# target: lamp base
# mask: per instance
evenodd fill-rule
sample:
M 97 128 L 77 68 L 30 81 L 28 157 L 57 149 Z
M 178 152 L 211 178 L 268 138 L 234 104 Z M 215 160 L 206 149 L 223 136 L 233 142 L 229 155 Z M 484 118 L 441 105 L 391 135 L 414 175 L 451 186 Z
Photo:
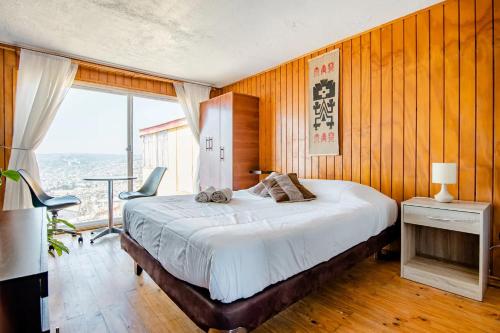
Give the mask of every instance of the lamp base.
M 448 192 L 446 184 L 442 184 L 441 191 L 434 196 L 435 200 L 440 201 L 438 202 L 448 203 L 453 201 L 453 196 Z

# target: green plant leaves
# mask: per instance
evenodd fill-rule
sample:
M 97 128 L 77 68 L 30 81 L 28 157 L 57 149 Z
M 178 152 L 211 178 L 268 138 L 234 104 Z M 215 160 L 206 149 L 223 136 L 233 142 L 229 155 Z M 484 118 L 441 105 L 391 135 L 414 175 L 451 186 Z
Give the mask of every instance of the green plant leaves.
M 5 170 L 1 172 L 1 175 L 16 182 L 19 181 L 20 177 L 21 177 L 18 171 L 14 170 Z
M 49 244 L 52 245 L 58 256 L 61 256 L 63 253 L 64 252 L 68 254 L 69 254 L 69 250 L 65 245 L 64 243 L 60 241 L 53 238 L 49 238 L 51 239 L 48 239 Z M 49 249 L 49 254 L 52 256 L 54 256 L 54 254 Z
M 74 230 L 75 228 L 76 230 L 76 227 L 68 221 L 63 219 L 55 218 L 57 219 L 52 219 L 52 222 L 56 224 L 59 223 L 61 223 L 65 225 Z
M 54 238 L 57 231 L 57 225 L 60 223 L 65 225 L 71 229 L 76 229 L 75 226 L 68 221 L 63 219 L 55 218 L 50 217 L 47 213 L 47 238 L 48 242 L 54 249 L 58 256 L 60 256 L 64 253 L 69 254 L 69 250 L 64 243 Z M 49 254 L 53 257 L 55 257 L 54 253 L 49 248 Z

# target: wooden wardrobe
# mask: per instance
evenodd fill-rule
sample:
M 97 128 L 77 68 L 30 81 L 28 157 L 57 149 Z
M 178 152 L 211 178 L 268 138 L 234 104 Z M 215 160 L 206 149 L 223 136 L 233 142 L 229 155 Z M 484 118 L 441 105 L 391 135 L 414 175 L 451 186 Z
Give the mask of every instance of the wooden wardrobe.
M 200 103 L 200 185 L 202 190 L 211 185 L 217 188 L 229 187 L 235 190 L 244 189 L 255 185 L 259 180 L 258 175 L 253 174 L 249 171 L 259 169 L 259 101 L 257 97 L 230 92 Z

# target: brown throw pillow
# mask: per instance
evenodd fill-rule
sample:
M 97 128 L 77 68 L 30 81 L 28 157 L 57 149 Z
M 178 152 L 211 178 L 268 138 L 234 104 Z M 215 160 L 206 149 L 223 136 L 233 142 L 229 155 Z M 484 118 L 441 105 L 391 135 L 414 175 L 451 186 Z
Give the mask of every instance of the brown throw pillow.
M 249 193 L 262 197 L 268 197 L 270 196 L 268 191 L 264 185 L 262 181 L 247 190 Z M 275 177 L 282 174 L 276 172 L 272 172 L 270 175 L 265 178 L 265 180 L 274 178 Z
M 281 175 L 262 181 L 271 196 L 277 202 L 295 202 L 306 201 L 314 199 L 315 195 L 310 192 L 301 185 L 297 178 L 296 174 L 289 174 L 287 175 Z M 297 183 L 300 186 L 296 186 Z M 302 189 L 304 193 L 300 190 Z
M 269 178 L 271 179 L 264 179 L 262 182 L 270 195 L 276 202 L 285 202 L 290 201 L 290 199 L 283 189 L 279 186 L 278 182 L 273 178 Z
M 308 200 L 317 198 L 316 197 L 316 195 L 315 195 L 302 185 L 299 181 L 296 173 L 289 173 L 288 176 L 289 176 L 291 180 L 300 192 L 303 194 L 304 198 Z

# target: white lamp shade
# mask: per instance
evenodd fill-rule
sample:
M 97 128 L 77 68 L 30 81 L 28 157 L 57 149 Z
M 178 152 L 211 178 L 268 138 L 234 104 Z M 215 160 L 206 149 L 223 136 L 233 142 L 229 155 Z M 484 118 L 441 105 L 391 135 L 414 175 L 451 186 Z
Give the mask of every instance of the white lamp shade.
M 457 168 L 456 163 L 432 163 L 432 182 L 440 184 L 455 184 L 457 179 Z

